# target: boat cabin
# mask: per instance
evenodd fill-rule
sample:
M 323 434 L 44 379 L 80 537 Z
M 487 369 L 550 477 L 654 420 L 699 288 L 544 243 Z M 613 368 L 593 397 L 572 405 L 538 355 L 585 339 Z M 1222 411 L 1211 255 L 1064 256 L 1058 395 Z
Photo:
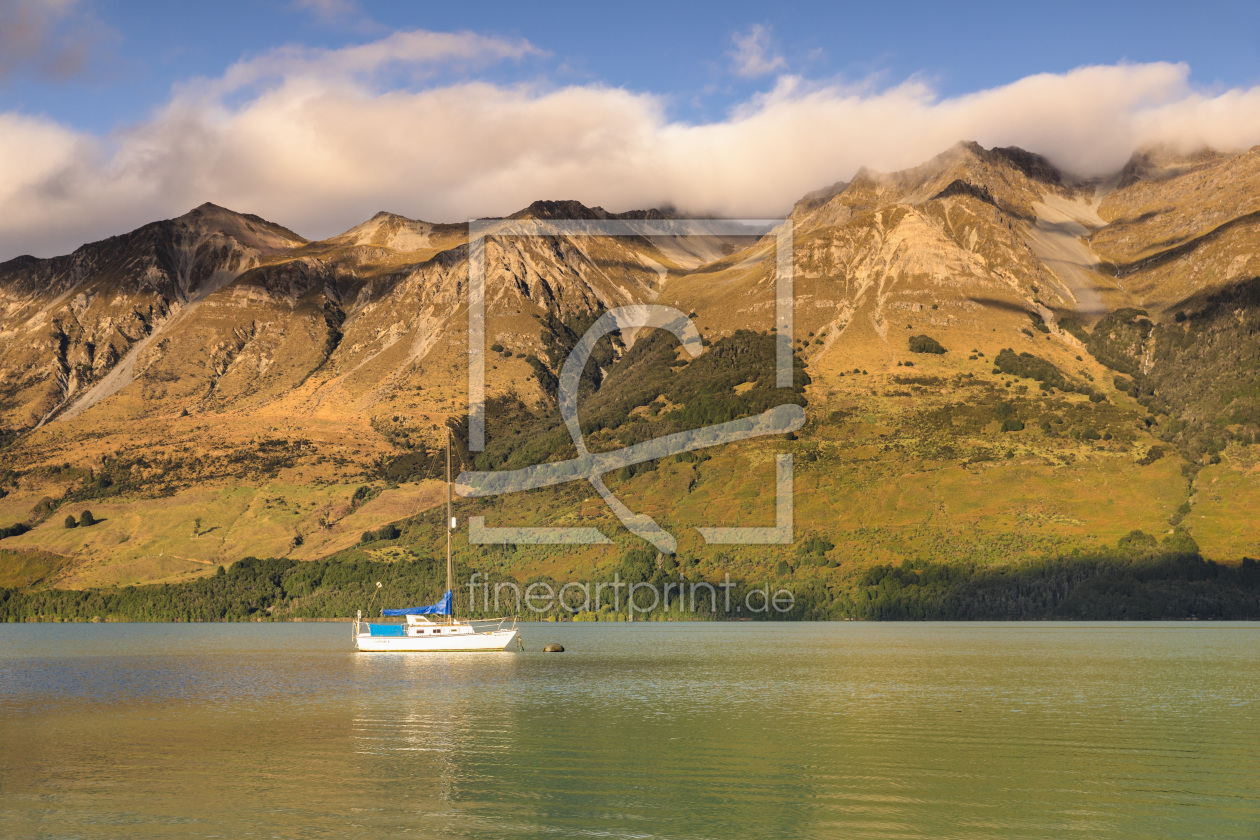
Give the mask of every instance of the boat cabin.
M 474 632 L 472 627 L 466 624 L 456 623 L 440 623 L 432 621 L 427 615 L 407 615 L 405 635 L 410 636 L 423 636 L 468 634 Z

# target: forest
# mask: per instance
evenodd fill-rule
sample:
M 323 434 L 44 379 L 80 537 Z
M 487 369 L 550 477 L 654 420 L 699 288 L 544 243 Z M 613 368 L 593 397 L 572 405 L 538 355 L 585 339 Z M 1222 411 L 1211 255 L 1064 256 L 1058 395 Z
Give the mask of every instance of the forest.
M 768 580 L 736 580 L 731 591 L 731 612 L 706 610 L 712 603 L 703 598 L 695 614 L 675 598 L 636 618 L 694 620 L 753 619 L 776 620 L 1178 620 L 1183 619 L 1254 620 L 1260 617 L 1260 563 L 1249 558 L 1236 565 L 1218 564 L 1136 532 L 1123 546 L 1007 565 L 990 565 L 922 560 L 868 567 L 841 585 L 803 572 L 776 575 Z M 0 591 L 0 621 L 147 621 L 192 622 L 348 618 L 361 608 L 365 615 L 378 615 L 381 607 L 430 603 L 440 597 L 445 585 L 444 562 L 427 558 L 390 562 L 334 559 L 310 562 L 247 558 L 208 577 L 186 583 L 84 590 Z M 666 583 L 682 579 L 672 557 L 658 563 L 647 549 L 625 551 L 616 572 L 619 581 L 653 583 L 662 591 Z M 786 612 L 739 610 L 753 590 L 785 588 L 793 594 L 793 607 Z M 625 620 L 627 611 L 583 614 L 578 603 L 555 604 L 549 612 L 521 618 L 575 618 L 579 620 Z M 460 614 L 467 613 L 467 582 L 460 582 L 456 594 Z M 557 591 L 563 582 L 537 576 L 523 583 L 548 583 Z

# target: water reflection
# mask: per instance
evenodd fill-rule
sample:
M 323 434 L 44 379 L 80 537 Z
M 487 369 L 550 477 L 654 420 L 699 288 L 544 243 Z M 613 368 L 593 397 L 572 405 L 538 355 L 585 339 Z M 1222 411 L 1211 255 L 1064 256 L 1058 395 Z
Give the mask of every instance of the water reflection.
M 527 639 L 561 641 L 566 654 L 354 654 L 342 625 L 0 627 L 0 837 L 343 836 L 353 830 L 427 837 L 585 836 L 666 837 L 1048 837 L 1254 836 L 1260 824 L 1260 626 L 844 625 L 660 625 L 527 627 Z

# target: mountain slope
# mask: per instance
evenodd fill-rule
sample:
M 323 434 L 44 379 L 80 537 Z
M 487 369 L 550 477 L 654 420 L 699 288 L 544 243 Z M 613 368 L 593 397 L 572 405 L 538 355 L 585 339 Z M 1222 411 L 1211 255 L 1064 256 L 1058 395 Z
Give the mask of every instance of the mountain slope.
M 794 336 L 808 423 L 794 441 L 768 440 L 715 449 L 705 460 L 665 459 L 608 479 L 620 499 L 678 533 L 681 550 L 703 568 L 718 561 L 753 575 L 785 567 L 822 585 L 850 579 L 872 563 L 927 557 L 991 564 L 1113 543 L 1133 530 L 1193 537 L 1208 556 L 1229 561 L 1260 552 L 1260 535 L 1243 512 L 1259 501 L 1255 357 L 1255 212 L 1260 209 L 1260 149 L 1241 154 L 1145 152 L 1110 179 L 1078 183 L 1033 153 L 961 143 L 919 167 L 888 175 L 868 171 L 806 197 L 794 207 Z M 309 559 L 352 548 L 361 534 L 432 503 L 444 427 L 467 414 L 468 226 L 432 224 L 383 213 L 336 237 L 314 243 L 266 221 L 208 205 L 52 260 L 17 259 L 0 266 L 0 407 L 6 470 L 0 477 L 0 527 L 25 522 L 34 530 L 5 538 L 0 550 L 55 551 L 63 584 L 184 579 L 258 551 Z M 629 330 L 600 342 L 583 379 L 580 412 L 596 445 L 611 448 L 761 409 L 775 308 L 775 237 L 523 236 L 511 226 L 524 221 L 670 219 L 662 210 L 617 214 L 567 201 L 541 201 L 489 226 L 485 243 L 488 466 L 519 466 L 572 453 L 553 393 L 560 366 L 584 330 L 609 307 L 656 302 L 690 313 L 709 349 L 696 360 L 684 358 L 672 337 Z M 767 552 L 705 546 L 696 527 L 767 522 L 766 468 L 781 450 L 796 456 L 796 545 Z M 466 504 L 500 523 L 592 523 L 627 544 L 619 524 L 586 490 L 569 488 Z M 473 549 L 470 558 L 514 574 L 586 575 L 605 567 L 620 549 L 584 548 L 503 555 Z M 99 527 L 70 533 L 60 521 L 87 503 L 110 513 Z M 833 545 L 817 565 L 799 551 L 824 539 Z M 434 525 L 407 538 L 417 552 L 439 533 Z M 745 380 L 717 362 L 730 358 L 749 368 Z

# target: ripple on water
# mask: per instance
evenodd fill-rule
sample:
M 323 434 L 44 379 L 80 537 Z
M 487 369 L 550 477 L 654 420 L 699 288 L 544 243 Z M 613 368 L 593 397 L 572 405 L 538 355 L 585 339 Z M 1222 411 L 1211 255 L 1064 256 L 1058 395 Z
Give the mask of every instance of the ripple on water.
M 574 836 L 716 838 L 753 836 L 823 838 L 1253 837 L 1260 826 L 1260 626 L 1254 625 L 570 625 L 526 627 L 527 644 L 561 641 L 565 655 L 355 655 L 344 624 L 0 626 L 0 837 L 343 836 L 351 830 L 443 837 Z

